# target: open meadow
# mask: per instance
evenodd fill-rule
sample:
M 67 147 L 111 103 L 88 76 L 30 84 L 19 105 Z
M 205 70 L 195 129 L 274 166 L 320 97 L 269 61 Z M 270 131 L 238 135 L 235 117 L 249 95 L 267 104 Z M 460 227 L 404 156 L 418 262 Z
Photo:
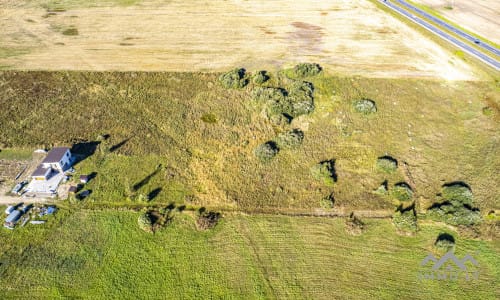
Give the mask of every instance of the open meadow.
M 0 230 L 0 290 L 3 299 L 106 298 L 143 299 L 161 298 L 166 299 L 231 298 L 242 299 L 330 299 L 334 298 L 365 299 L 392 299 L 396 298 L 415 299 L 494 299 L 499 295 L 495 286 L 500 284 L 498 240 L 491 242 L 459 237 L 453 230 L 442 226 L 425 225 L 415 237 L 398 236 L 388 220 L 367 220 L 365 233 L 356 236 L 346 233 L 343 219 L 304 217 L 228 215 L 213 231 L 196 231 L 191 213 L 176 213 L 170 225 L 154 234 L 143 232 L 137 225 L 138 213 L 127 211 L 70 211 L 63 209 L 43 227 L 32 225 L 12 231 Z M 427 254 L 434 251 L 432 245 L 440 232 L 446 232 L 456 237 L 456 256 L 461 257 L 470 252 L 478 261 L 480 273 L 478 280 L 443 281 L 419 280 L 420 263 Z
M 200 71 L 219 72 L 237 66 L 253 69 L 260 68 L 275 70 L 303 61 L 316 61 L 336 74 L 376 77 L 408 77 L 471 80 L 478 78 L 478 73 L 461 59 L 407 24 L 381 10 L 371 1 L 284 1 L 207 1 L 195 0 L 148 1 L 120 0 L 111 1 L 51 0 L 23 1 L 9 0 L 0 2 L 0 42 L 0 67 L 6 69 L 28 70 L 165 71 L 195 72 Z
M 314 112 L 294 118 L 290 124 L 279 124 L 268 118 L 253 96 L 260 86 L 253 83 L 242 89 L 224 89 L 217 79 L 217 74 L 173 73 L 9 72 L 0 73 L 0 113 L 1 141 L 4 147 L 32 149 L 62 145 L 72 145 L 90 156 L 76 165 L 78 174 L 97 173 L 88 186 L 93 193 L 83 205 L 104 204 L 152 204 L 171 203 L 252 211 L 259 209 L 322 212 L 321 200 L 330 196 L 335 201 L 334 212 L 347 214 L 353 210 L 380 210 L 392 213 L 395 199 L 374 192 L 386 179 L 389 190 L 397 182 L 407 182 L 412 188 L 419 208 L 425 209 L 437 200 L 443 184 L 458 181 L 466 182 L 473 191 L 475 204 L 485 213 L 492 209 L 499 209 L 498 196 L 500 192 L 495 175 L 500 167 L 498 124 L 498 87 L 487 82 L 454 82 L 407 79 L 372 79 L 356 77 L 333 77 L 323 74 L 306 78 L 314 87 Z M 258 146 L 268 141 L 276 141 L 280 135 L 293 129 L 303 132 L 303 140 L 300 146 L 280 151 L 271 161 L 263 162 L 254 154 Z M 311 172 L 314 164 L 334 160 L 336 183 L 317 181 Z M 295 82 L 286 75 L 288 71 L 271 74 L 266 86 L 289 88 Z M 378 111 L 369 115 L 357 112 L 352 105 L 361 98 L 373 99 Z M 395 172 L 387 172 L 377 167 L 377 158 L 388 154 L 399 162 Z

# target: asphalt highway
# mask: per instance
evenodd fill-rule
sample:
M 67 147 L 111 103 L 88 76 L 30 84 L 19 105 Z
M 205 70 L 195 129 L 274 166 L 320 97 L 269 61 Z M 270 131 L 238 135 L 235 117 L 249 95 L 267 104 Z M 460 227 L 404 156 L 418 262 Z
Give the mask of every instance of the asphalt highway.
M 447 33 L 441 30 L 435 26 L 403 9 L 387 0 L 380 0 L 380 2 L 395 11 L 401 14 L 430 31 L 444 39 L 450 42 L 461 49 L 465 52 L 468 53 L 496 69 L 496 70 L 500 70 L 500 62 L 470 46 Z M 400 2 L 399 0 L 396 1 Z

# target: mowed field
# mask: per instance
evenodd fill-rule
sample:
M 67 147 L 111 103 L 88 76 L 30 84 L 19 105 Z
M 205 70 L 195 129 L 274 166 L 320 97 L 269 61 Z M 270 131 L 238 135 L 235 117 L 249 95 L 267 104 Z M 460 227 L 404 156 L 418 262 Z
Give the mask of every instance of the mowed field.
M 79 175 L 96 172 L 96 176 L 87 186 L 93 193 L 82 205 L 145 205 L 144 199 L 150 199 L 150 205 L 171 203 L 248 211 L 263 210 L 322 213 L 321 200 L 333 194 L 335 201 L 334 212 L 346 214 L 353 210 L 385 211 L 390 216 L 394 208 L 394 199 L 373 193 L 386 179 L 390 190 L 397 182 L 407 181 L 414 190 L 414 198 L 423 210 L 437 200 L 443 184 L 461 180 L 471 186 L 476 204 L 486 214 L 492 209 L 499 209 L 497 175 L 500 165 L 498 123 L 498 88 L 491 82 L 454 82 L 408 79 L 374 79 L 355 77 L 334 77 L 322 74 L 304 79 L 314 84 L 315 112 L 295 118 L 290 124 L 278 125 L 270 121 L 252 95 L 257 86 L 252 83 L 240 90 L 228 90 L 222 87 L 215 74 L 179 73 L 8 72 L 0 73 L 0 140 L 4 148 L 34 149 L 56 145 L 83 145 L 90 156 L 75 166 Z M 258 146 L 293 128 L 304 131 L 303 144 L 294 149 L 282 149 L 274 159 L 266 163 L 259 161 L 254 152 Z M 325 160 L 335 160 L 336 182 L 332 185 L 316 180 L 310 171 L 313 166 Z M 377 113 L 366 115 L 354 111 L 353 102 L 363 98 L 373 99 L 377 106 Z M 387 154 L 398 160 L 399 166 L 396 172 L 387 173 L 376 167 L 377 158 Z M 268 86 L 288 88 L 291 80 L 282 72 L 272 74 Z
M 479 0 L 475 1 L 457 0 L 413 0 L 414 3 L 422 4 L 433 9 L 449 20 L 472 32 L 480 35 L 497 44 L 500 44 L 500 2 L 493 0 Z
M 477 75 L 464 61 L 399 20 L 379 9 L 370 1 L 263 1 L 184 1 L 180 0 L 162 1 L 91 1 L 67 0 L 19 1 L 9 0 L 0 2 L 0 66 L 5 69 L 59 70 L 180 71 L 220 71 L 237 66 L 275 70 L 284 66 L 303 61 L 315 61 L 329 68 L 332 73 L 378 77 L 417 77 L 465 80 L 476 79 Z
M 303 217 L 229 215 L 213 230 L 201 232 L 194 229 L 194 220 L 190 213 L 177 213 L 168 227 L 154 234 L 143 232 L 137 225 L 138 213 L 126 211 L 74 211 L 62 210 L 46 224 L 39 227 L 32 225 L 12 231 L 0 230 L 0 290 L 3 299 L 33 299 L 76 298 L 91 299 L 112 298 L 129 299 L 149 299 L 153 298 L 176 299 L 328 299 L 336 298 L 371 299 L 497 299 L 499 282 L 499 242 L 480 241 L 459 237 L 454 231 L 444 227 L 425 225 L 416 237 L 398 236 L 388 220 L 368 220 L 366 230 L 362 235 L 354 236 L 346 233 L 343 219 Z M 468 252 L 478 260 L 479 279 L 472 281 L 420 281 L 417 276 L 422 269 L 419 264 L 427 254 L 434 251 L 432 245 L 437 235 L 442 232 L 450 233 L 456 240 L 456 254 L 460 259 Z

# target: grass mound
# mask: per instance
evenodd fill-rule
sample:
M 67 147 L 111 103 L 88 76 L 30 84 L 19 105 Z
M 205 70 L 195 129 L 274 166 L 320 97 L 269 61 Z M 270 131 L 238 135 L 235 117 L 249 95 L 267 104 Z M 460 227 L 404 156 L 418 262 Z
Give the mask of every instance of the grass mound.
M 354 110 L 357 112 L 365 114 L 371 114 L 377 112 L 377 108 L 375 103 L 373 100 L 367 99 L 360 99 L 362 100 L 358 100 L 353 103 Z
M 455 246 L 455 241 L 454 237 L 450 234 L 446 233 L 440 233 L 437 238 L 434 244 L 434 247 L 439 251 L 443 252 L 447 252 L 451 250 L 454 250 Z
M 311 175 L 312 175 L 314 179 L 321 181 L 325 184 L 330 185 L 332 185 L 337 179 L 335 168 L 335 160 L 334 159 L 321 162 L 315 165 L 310 169 Z
M 219 78 L 219 82 L 226 88 L 230 88 L 234 89 L 241 88 L 245 87 L 248 83 L 248 80 L 245 75 L 246 70 L 242 68 L 238 68 L 221 75 Z
M 398 165 L 397 160 L 390 156 L 382 156 L 377 159 L 377 167 L 382 170 L 388 173 L 394 172 L 397 168 Z
M 254 152 L 257 157 L 263 162 L 265 162 L 269 161 L 276 156 L 279 151 L 279 149 L 276 143 L 272 141 L 269 141 L 265 143 L 260 145 L 256 148 Z
M 413 196 L 413 192 L 411 188 L 407 183 L 403 182 L 400 182 L 395 184 L 393 189 L 391 191 L 391 195 L 396 199 L 400 201 L 409 201 L 411 200 Z
M 321 66 L 319 64 L 313 63 L 301 63 L 296 65 L 293 69 L 293 73 L 296 77 L 300 77 L 300 78 L 304 77 L 308 77 L 318 75 L 322 70 Z
M 298 147 L 302 144 L 304 138 L 304 134 L 302 130 L 298 129 L 294 129 L 290 131 L 289 131 L 279 134 L 277 138 L 276 137 L 276 142 L 279 148 L 282 149 L 294 149 Z

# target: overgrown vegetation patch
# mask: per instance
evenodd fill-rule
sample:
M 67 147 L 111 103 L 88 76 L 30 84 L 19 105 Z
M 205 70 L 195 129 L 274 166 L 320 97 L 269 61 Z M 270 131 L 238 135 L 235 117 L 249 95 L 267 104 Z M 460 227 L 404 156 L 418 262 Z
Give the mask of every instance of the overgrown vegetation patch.
M 258 71 L 253 77 L 253 82 L 258 85 L 262 84 L 269 80 L 270 77 L 269 76 L 267 73 L 267 71 L 261 70 L 262 71 Z
M 416 213 L 413 206 L 410 207 L 406 209 L 399 209 L 394 213 L 393 218 L 393 222 L 396 228 L 400 231 L 410 233 L 415 233 L 417 230 L 417 218 Z
M 396 199 L 400 201 L 409 201 L 412 199 L 413 195 L 413 191 L 409 185 L 404 182 L 400 182 L 395 184 L 393 188 L 391 190 L 391 195 Z
M 293 130 L 282 133 L 277 136 L 276 141 L 277 144 L 280 149 L 294 149 L 298 147 L 302 144 L 304 138 L 304 134 L 302 130 L 298 129 L 293 129 Z
M 214 228 L 218 223 L 222 215 L 218 212 L 201 210 L 196 221 L 196 226 L 198 230 L 206 230 Z
M 238 68 L 221 75 L 220 74 L 219 81 L 225 88 L 229 88 L 236 89 L 245 87 L 248 83 L 248 78 L 246 77 L 246 73 L 245 69 L 239 68 Z
M 322 182 L 327 185 L 331 185 L 335 183 L 337 179 L 337 177 L 335 169 L 335 161 L 336 160 L 333 159 L 329 160 L 323 161 L 311 167 L 310 171 L 313 178 L 317 180 Z
M 480 223 L 482 220 L 479 209 L 473 207 L 473 197 L 472 192 L 469 186 L 462 182 L 452 182 L 454 183 L 445 184 L 442 189 L 442 197 L 444 201 L 433 205 L 427 212 L 430 218 L 453 225 L 463 225 L 468 226 Z
M 322 70 L 321 66 L 319 64 L 315 63 L 301 63 L 296 65 L 293 69 L 293 73 L 295 76 L 300 78 L 314 76 L 319 74 Z

